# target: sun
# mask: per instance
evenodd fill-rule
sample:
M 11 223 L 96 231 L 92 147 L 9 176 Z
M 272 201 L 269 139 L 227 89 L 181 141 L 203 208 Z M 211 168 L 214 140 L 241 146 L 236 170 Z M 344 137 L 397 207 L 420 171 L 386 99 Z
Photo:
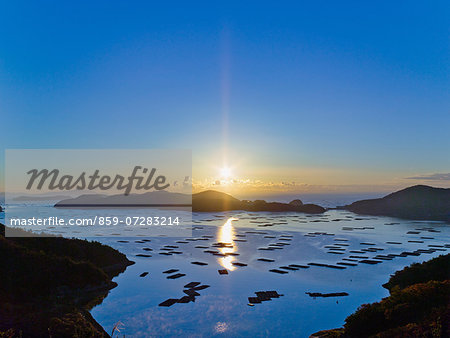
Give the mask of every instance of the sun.
M 231 177 L 231 169 L 228 167 L 224 167 L 220 169 L 220 174 L 221 178 L 227 179 Z

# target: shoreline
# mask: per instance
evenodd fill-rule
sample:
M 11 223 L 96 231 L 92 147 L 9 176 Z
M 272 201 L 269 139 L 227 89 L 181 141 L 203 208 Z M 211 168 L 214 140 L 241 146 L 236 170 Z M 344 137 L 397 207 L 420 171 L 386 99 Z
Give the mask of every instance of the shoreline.
M 374 303 L 360 305 L 357 310 L 348 316 L 345 320 L 345 324 L 340 328 L 319 331 L 311 334 L 309 338 L 347 338 L 376 335 L 385 337 L 404 336 L 421 336 L 446 337 L 450 332 L 450 283 L 450 254 L 444 254 L 421 263 L 414 263 L 400 270 L 396 271 L 382 287 L 389 291 L 389 295 Z M 404 312 L 410 313 L 411 317 L 405 316 Z

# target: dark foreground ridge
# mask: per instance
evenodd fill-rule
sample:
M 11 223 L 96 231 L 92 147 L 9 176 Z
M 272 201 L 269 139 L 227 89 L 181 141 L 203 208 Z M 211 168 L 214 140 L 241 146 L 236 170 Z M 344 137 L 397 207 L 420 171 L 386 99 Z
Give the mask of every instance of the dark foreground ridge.
M 88 312 L 92 307 L 102 302 L 109 290 L 117 286 L 111 279 L 125 270 L 127 266 L 134 264 L 118 251 L 100 243 L 82 240 L 57 237 L 38 238 L 28 237 L 16 238 L 4 237 L 5 226 L 0 224 L 0 267 L 1 275 L 0 282 L 0 336 L 13 337 L 105 337 L 109 336 Z
M 215 212 L 236 210 L 253 211 L 283 212 L 290 211 L 308 213 L 322 213 L 326 211 L 326 209 L 320 206 L 313 204 L 304 204 L 299 200 L 294 200 L 289 203 L 269 202 L 262 200 L 249 201 L 247 200 L 239 200 L 225 193 L 209 190 L 192 195 L 192 210 L 196 212 Z
M 340 337 L 443 337 L 450 337 L 450 253 L 420 264 L 417 263 L 396 272 L 384 286 L 390 291 L 390 296 L 383 299 L 379 302 L 360 306 L 356 312 L 346 318 L 344 327 L 339 329 L 320 331 L 310 336 L 323 338 Z
M 338 207 L 338 209 L 343 209 L 351 211 L 355 213 L 373 215 L 398 217 L 408 219 L 436 220 L 445 221 L 450 221 L 450 189 L 438 188 L 422 185 L 416 185 L 390 194 L 382 198 L 358 201 L 346 206 Z

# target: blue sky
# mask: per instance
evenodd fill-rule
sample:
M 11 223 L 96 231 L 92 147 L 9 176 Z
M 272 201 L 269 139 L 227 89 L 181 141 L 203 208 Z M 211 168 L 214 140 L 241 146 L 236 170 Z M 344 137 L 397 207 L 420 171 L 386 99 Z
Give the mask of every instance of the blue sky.
M 233 167 L 235 179 L 266 182 L 293 181 L 303 184 L 329 186 L 396 186 L 412 184 L 403 178 L 450 173 L 449 54 L 449 3 L 444 1 L 382 1 L 370 3 L 359 1 L 228 2 L 137 2 L 117 1 L 41 2 L 2 1 L 0 6 L 0 108 L 2 131 L 0 135 L 2 150 L 8 148 L 189 148 L 193 150 L 194 178 L 213 181 L 222 165 Z M 440 180 L 438 185 L 449 185 L 449 180 Z

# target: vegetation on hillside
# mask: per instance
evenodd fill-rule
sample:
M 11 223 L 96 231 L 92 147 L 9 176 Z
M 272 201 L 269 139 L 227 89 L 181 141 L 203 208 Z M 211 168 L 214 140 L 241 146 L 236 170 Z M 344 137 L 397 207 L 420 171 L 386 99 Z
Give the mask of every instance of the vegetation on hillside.
M 390 194 L 382 198 L 358 201 L 346 206 L 338 208 L 348 210 L 359 214 L 378 215 L 390 216 L 408 219 L 439 220 L 446 221 L 450 221 L 450 189 L 438 188 L 422 185 L 416 185 Z
M 45 238 L 6 238 L 0 234 L 0 270 L 2 274 L 0 281 L 0 337 L 32 336 L 36 337 L 97 337 L 106 335 L 103 329 L 93 319 L 87 310 L 99 303 L 116 284 L 111 281 L 112 277 L 125 269 L 131 262 L 121 253 L 109 247 L 96 242 L 74 239 L 67 239 L 59 237 Z
M 312 335 L 312 337 L 434 337 L 450 337 L 450 253 L 420 264 L 416 263 L 395 273 L 384 286 L 389 289 L 390 295 L 379 302 L 361 305 L 356 312 L 346 318 L 344 328 L 340 329 L 322 331 Z
M 450 254 L 439 256 L 431 260 L 421 263 L 415 263 L 410 266 L 406 267 L 402 270 L 395 272 L 387 283 L 382 286 L 391 291 L 396 287 L 402 289 L 411 285 L 419 283 L 424 283 L 428 281 L 441 281 L 450 280 Z

